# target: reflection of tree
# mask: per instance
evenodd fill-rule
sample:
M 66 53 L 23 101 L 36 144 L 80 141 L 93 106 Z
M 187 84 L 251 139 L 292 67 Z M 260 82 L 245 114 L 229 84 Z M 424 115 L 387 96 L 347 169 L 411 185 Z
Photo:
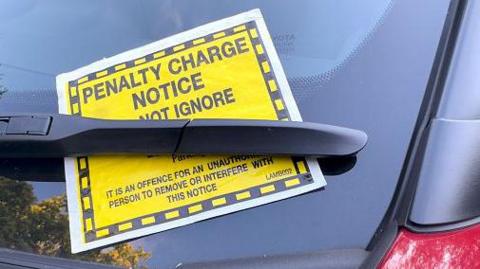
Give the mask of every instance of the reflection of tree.
M 1 84 L 0 87 L 0 98 L 1 98 L 3 94 L 7 92 L 7 91 Z
M 95 250 L 86 252 L 79 254 L 71 254 L 70 249 L 70 243 L 68 225 L 68 219 L 65 195 L 57 196 L 35 203 L 36 197 L 34 196 L 32 186 L 26 182 L 22 182 L 0 178 L 0 247 L 4 247 L 33 252 L 39 254 L 92 261 L 117 265 L 127 268 L 144 268 L 145 261 L 149 259 L 151 254 L 144 251 L 142 247 L 134 248 L 131 244 L 127 243 L 118 244 L 112 247 L 101 250 Z
M 7 92 L 7 88 L 6 87 L 2 85 L 1 81 L 3 76 L 4 75 L 0 73 L 0 98 L 1 98 L 3 94 Z
M 5 88 L 4 86 L 0 84 L 0 97 L 5 93 L 7 92 L 6 86 Z M 1 81 L 1 76 L 0 79 Z

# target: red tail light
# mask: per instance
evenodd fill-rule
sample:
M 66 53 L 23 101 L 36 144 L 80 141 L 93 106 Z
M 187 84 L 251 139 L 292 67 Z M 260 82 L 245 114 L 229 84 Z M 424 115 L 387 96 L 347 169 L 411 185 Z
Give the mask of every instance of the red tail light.
M 391 248 L 382 261 L 379 268 L 475 268 L 480 268 L 480 225 L 470 227 L 455 231 L 432 233 L 415 233 L 402 229 Z

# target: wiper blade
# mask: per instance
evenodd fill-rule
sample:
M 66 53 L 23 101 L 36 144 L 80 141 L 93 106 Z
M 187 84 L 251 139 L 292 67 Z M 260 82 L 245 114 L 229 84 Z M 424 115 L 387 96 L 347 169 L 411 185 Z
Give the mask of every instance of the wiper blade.
M 146 154 L 150 155 L 171 154 L 239 154 L 272 155 L 313 156 L 317 157 L 354 155 L 366 145 L 367 135 L 362 131 L 340 127 L 315 123 L 284 121 L 208 119 L 188 120 L 106 120 L 56 114 L 32 114 L 30 115 L 16 115 L 0 116 L 0 158 L 50 158 L 92 155 L 127 154 Z

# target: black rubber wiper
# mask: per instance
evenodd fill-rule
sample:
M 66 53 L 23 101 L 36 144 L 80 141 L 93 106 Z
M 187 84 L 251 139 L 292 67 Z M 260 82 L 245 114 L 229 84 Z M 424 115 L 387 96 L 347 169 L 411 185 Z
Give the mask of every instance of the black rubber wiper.
M 0 158 L 52 158 L 84 155 L 117 154 L 146 154 L 150 155 L 169 154 L 239 154 L 272 155 L 313 156 L 317 157 L 354 155 L 366 145 L 367 135 L 362 131 L 322 124 L 302 122 L 284 121 L 207 119 L 189 120 L 103 120 L 56 114 L 33 114 L 31 115 L 14 115 L 0 116 Z

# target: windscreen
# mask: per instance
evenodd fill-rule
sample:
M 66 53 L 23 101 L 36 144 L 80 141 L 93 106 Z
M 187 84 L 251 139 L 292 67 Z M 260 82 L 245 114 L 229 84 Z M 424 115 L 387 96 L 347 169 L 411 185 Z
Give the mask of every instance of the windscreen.
M 335 248 L 365 248 L 382 218 L 393 194 L 420 107 L 448 6 L 448 0 L 406 1 L 375 0 L 353 1 L 342 0 L 232 1 L 209 0 L 205 1 L 62 1 L 9 0 L 0 2 L 0 115 L 15 112 L 58 113 L 55 83 L 56 75 L 210 22 L 256 8 L 261 10 L 304 121 L 339 125 L 364 130 L 369 136 L 369 144 L 346 169 L 335 162 L 320 162 L 326 174 L 327 184 L 325 188 L 285 200 L 215 218 L 108 247 L 74 255 L 70 251 L 64 182 L 27 182 L 20 178 L 0 178 L 0 246 L 39 254 L 92 261 L 128 267 L 142 266 L 172 268 L 179 263 L 321 250 Z

